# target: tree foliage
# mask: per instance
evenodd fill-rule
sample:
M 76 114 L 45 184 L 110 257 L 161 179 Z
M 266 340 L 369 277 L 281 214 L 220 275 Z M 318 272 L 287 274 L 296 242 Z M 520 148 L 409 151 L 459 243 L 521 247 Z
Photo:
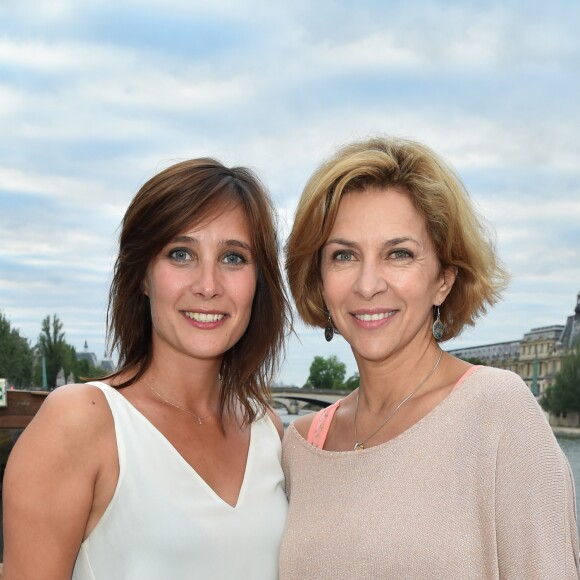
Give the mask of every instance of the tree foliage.
M 65 377 L 68 366 L 69 374 L 72 369 L 72 364 L 70 352 L 70 346 L 64 341 L 65 334 L 62 330 L 64 326 L 55 313 L 52 317 L 48 316 L 42 321 L 41 330 L 36 347 L 40 358 L 44 357 L 46 368 L 47 385 L 49 389 L 54 389 L 56 385 L 57 374 L 62 367 L 65 372 Z
M 22 389 L 30 387 L 33 376 L 33 352 L 27 339 L 21 336 L 18 330 L 12 328 L 10 323 L 3 313 L 0 313 L 0 377 L 7 379 L 9 385 Z
M 89 363 L 89 361 L 85 359 L 76 361 L 76 364 L 74 373 L 75 381 L 80 382 L 94 379 L 102 377 L 104 373 L 103 369 L 99 367 L 95 367 Z
M 310 373 L 307 382 L 305 386 L 313 388 L 326 389 L 340 389 L 344 387 L 344 381 L 346 373 L 346 365 L 340 361 L 336 356 L 333 355 L 326 358 L 319 356 L 315 356 L 310 367 Z
M 11 328 L 11 324 L 4 314 L 0 311 L 0 377 L 7 379 L 9 385 L 19 389 L 36 388 L 42 386 L 42 367 L 43 357 L 46 368 L 47 380 L 47 387 L 51 389 L 55 388 L 58 374 L 61 369 L 66 379 L 72 376 L 76 382 L 102 376 L 105 372 L 102 368 L 93 366 L 86 359 L 78 360 L 75 348 L 66 342 L 62 323 L 56 314 L 47 317 L 42 320 L 40 333 L 36 345 L 32 348 L 28 339 L 21 336 L 18 330 Z
M 64 374 L 67 379 L 71 374 L 75 377 L 75 381 L 79 380 L 79 370 L 80 363 L 77 359 L 76 349 L 71 345 L 66 342 L 63 346 L 62 367 Z M 98 375 L 100 373 L 92 374 L 93 377 Z
M 360 376 L 358 372 L 356 372 L 346 380 L 344 384 L 344 389 L 353 390 L 359 387 L 360 385 Z
M 580 342 L 577 342 L 563 360 L 560 372 L 557 374 L 555 384 L 547 388 L 540 402 L 541 405 L 544 410 L 558 416 L 568 412 L 580 411 Z

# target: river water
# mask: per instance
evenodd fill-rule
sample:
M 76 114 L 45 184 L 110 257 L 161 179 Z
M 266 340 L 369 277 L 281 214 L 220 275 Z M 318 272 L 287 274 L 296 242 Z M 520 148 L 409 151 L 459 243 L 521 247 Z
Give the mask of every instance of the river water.
M 576 493 L 576 505 L 579 506 L 580 492 L 580 436 L 557 436 L 557 439 L 569 462 L 574 476 Z M 580 534 L 580 522 L 578 528 Z

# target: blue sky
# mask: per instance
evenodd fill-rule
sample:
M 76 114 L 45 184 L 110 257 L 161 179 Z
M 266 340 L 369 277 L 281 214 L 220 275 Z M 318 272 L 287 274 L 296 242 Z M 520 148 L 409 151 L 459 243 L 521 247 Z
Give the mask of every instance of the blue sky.
M 459 172 L 478 207 L 495 229 L 499 252 L 513 277 L 503 302 L 447 348 L 517 339 L 532 327 L 563 323 L 574 307 L 580 282 L 580 8 L 578 0 L 485 2 L 460 1 L 276 1 L 108 0 L 0 0 L 0 309 L 17 329 L 35 343 L 43 317 L 56 313 L 63 322 L 67 341 L 81 351 L 85 340 L 99 356 L 105 349 L 105 310 L 119 223 L 130 199 L 146 179 L 178 160 L 211 155 L 230 165 L 241 164 L 254 168 L 267 184 L 276 203 L 284 237 L 303 185 L 318 163 L 342 143 L 374 133 L 389 133 L 422 140 L 444 156 Z M 356 370 L 348 346 L 339 338 L 326 345 L 321 330 L 298 326 L 279 379 L 288 384 L 304 384 L 313 355 L 336 355 L 347 363 L 349 374 Z

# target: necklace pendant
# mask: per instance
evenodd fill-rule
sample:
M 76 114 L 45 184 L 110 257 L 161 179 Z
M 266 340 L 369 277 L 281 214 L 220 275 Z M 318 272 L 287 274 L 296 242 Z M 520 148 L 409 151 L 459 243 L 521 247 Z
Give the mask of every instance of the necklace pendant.
M 356 451 L 364 450 L 365 449 L 363 444 L 358 442 L 355 442 L 355 444 L 353 450 Z
M 201 424 L 202 426 L 202 418 L 197 416 L 195 416 L 200 426 Z

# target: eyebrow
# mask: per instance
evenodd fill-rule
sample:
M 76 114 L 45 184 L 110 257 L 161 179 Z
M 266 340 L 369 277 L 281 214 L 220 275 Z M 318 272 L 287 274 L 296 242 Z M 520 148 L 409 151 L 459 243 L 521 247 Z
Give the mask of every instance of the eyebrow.
M 228 239 L 224 240 L 220 240 L 219 243 L 220 246 L 231 247 L 238 247 L 246 250 L 251 253 L 252 249 L 250 245 L 243 241 L 235 239 Z M 199 240 L 197 238 L 189 236 L 178 236 L 169 243 L 180 243 L 191 244 L 195 245 L 199 244 Z
M 399 245 L 407 242 L 411 242 L 419 246 L 421 246 L 420 242 L 411 237 L 400 237 L 387 240 L 383 243 L 383 247 L 387 248 Z M 357 243 L 343 238 L 333 238 L 326 241 L 325 247 L 331 244 L 335 244 L 351 248 L 359 247 Z

